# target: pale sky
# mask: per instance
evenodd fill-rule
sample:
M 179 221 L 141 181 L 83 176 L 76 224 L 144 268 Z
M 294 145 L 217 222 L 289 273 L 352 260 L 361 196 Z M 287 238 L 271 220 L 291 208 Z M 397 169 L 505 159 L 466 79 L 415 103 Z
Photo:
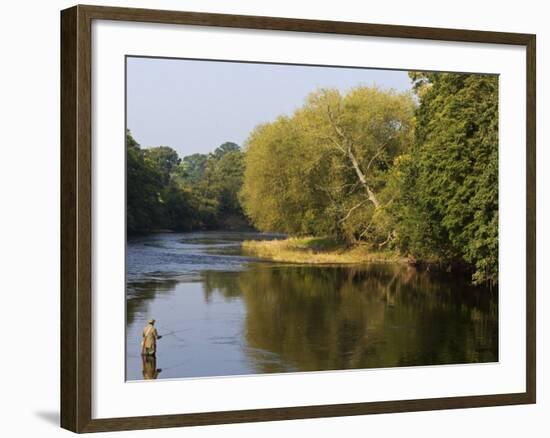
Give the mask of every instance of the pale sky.
M 353 68 L 305 66 L 171 59 L 128 57 L 127 62 L 127 127 L 141 147 L 165 145 L 176 149 L 181 157 L 195 153 L 208 153 L 224 142 L 231 141 L 242 146 L 252 129 L 258 124 L 271 121 L 281 114 L 290 114 L 302 105 L 307 95 L 319 88 L 337 88 L 343 92 L 359 85 L 376 85 L 401 91 L 410 90 L 410 82 L 406 71 L 397 71 Z

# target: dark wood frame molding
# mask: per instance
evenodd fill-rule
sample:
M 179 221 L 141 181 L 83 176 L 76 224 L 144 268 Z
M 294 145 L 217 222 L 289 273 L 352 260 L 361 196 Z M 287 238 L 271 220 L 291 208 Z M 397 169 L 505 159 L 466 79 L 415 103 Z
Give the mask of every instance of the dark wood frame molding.
M 536 403 L 536 397 L 536 209 L 535 198 L 536 76 L 535 71 L 536 35 L 525 34 L 325 21 L 283 18 L 89 6 L 80 5 L 61 11 L 61 427 L 76 432 L 91 432 L 294 419 L 478 407 Z M 527 224 L 526 267 L 527 271 L 526 294 L 527 305 L 526 334 L 526 392 L 505 394 L 312 406 L 120 418 L 92 419 L 92 374 L 91 227 L 91 179 L 92 175 L 91 130 L 91 20 L 111 20 L 305 32 L 500 44 L 525 46 L 527 54 L 526 72 L 527 134 L 527 193 L 526 212 Z

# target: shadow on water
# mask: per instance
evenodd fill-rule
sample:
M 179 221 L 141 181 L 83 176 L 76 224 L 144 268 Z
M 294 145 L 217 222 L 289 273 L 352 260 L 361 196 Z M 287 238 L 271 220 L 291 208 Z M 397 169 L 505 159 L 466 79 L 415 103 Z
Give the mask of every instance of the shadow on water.
M 376 264 L 356 266 L 312 266 L 247 262 L 239 268 L 204 270 L 189 278 L 162 278 L 128 283 L 127 315 L 128 379 L 142 379 L 208 376 L 282 372 L 490 362 L 498 361 L 498 291 L 471 285 L 465 278 L 419 271 L 409 266 L 389 264 Z M 159 323 L 159 331 L 167 335 L 159 342 L 158 359 L 164 372 L 158 373 L 157 363 L 143 363 L 135 353 L 143 325 L 147 317 L 155 317 Z

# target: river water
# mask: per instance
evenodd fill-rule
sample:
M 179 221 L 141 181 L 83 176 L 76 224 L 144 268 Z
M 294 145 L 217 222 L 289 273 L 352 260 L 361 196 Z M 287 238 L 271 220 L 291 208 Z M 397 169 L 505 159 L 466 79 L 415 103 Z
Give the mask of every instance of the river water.
M 498 290 L 470 286 L 466 279 L 439 273 L 419 272 L 412 267 L 396 264 L 386 264 L 311 266 L 262 261 L 241 252 L 242 240 L 281 238 L 276 235 L 240 232 L 200 232 L 196 233 L 162 233 L 128 238 L 127 250 L 126 378 L 132 380 L 217 376 L 407 366 L 491 362 L 498 361 Z M 148 318 L 155 319 L 159 335 L 156 357 L 142 358 L 140 354 L 141 334 Z

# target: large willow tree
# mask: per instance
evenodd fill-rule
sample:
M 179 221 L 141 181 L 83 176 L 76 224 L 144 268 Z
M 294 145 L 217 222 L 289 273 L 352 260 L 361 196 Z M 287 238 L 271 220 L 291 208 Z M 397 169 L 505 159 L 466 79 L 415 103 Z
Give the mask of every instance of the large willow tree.
M 384 90 L 374 87 L 358 87 L 343 95 L 337 90 L 323 89 L 311 94 L 302 107 L 289 117 L 279 117 L 276 121 L 256 127 L 246 143 L 245 171 L 241 199 L 246 213 L 258 229 L 284 232 L 295 235 L 313 234 L 338 236 L 350 241 L 364 240 L 382 245 L 395 238 L 392 221 L 387 215 L 387 207 L 392 201 L 392 196 L 386 189 L 387 175 L 395 159 L 406 150 L 412 140 L 412 126 L 415 104 L 410 94 Z

